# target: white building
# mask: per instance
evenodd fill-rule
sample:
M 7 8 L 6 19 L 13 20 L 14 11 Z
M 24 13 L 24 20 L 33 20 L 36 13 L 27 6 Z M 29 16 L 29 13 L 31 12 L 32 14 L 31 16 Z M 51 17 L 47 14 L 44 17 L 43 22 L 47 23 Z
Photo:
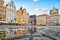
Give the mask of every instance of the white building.
M 12 23 L 10 22 L 15 23 L 16 21 L 16 8 L 13 1 L 12 1 L 6 5 L 6 23 Z
M 58 8 L 53 7 L 52 11 L 51 9 L 50 12 L 50 25 L 58 25 L 59 23 L 59 12 Z

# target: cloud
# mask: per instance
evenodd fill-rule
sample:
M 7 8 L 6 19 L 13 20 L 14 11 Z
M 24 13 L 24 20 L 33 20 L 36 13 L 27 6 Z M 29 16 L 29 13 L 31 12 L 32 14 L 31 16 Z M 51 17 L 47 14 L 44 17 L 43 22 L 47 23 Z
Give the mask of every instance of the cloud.
M 8 4 L 10 0 L 4 0 L 6 5 L 7 4 Z
M 35 11 L 38 12 L 43 13 L 48 11 L 48 8 L 42 8 L 44 9 L 36 8 Z
M 23 8 L 27 8 L 27 6 L 26 5 L 22 5 Z
M 27 11 L 28 13 L 28 6 L 22 4 L 22 8 L 24 9 L 24 7 Z
M 34 2 L 38 2 L 40 0 L 33 0 Z
M 5 2 L 9 2 L 11 0 L 4 0 Z
M 5 4 L 7 4 L 13 0 L 4 0 L 5 2 Z
M 35 10 L 35 14 L 36 13 L 38 14 L 36 15 L 47 14 L 48 10 L 48 8 L 44 8 L 40 9 L 41 8 L 36 8 Z

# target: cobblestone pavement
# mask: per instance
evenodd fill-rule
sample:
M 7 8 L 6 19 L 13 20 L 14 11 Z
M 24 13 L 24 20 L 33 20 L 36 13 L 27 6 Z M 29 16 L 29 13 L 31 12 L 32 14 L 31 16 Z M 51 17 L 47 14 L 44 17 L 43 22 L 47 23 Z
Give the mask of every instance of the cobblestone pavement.
M 33 37 L 33 40 L 60 40 L 60 27 L 50 27 L 46 30 L 37 30 L 37 32 L 31 35 L 39 35 L 43 37 Z M 25 38 L 22 40 L 29 40 L 29 38 Z M 30 35 L 30 34 L 29 33 L 29 35 Z M 43 34 L 44 34 L 44 35 L 43 36 Z

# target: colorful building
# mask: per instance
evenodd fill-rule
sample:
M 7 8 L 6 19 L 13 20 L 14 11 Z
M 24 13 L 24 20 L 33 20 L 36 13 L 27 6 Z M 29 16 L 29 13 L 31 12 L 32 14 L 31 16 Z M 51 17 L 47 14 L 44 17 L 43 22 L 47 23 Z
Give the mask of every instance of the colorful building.
M 21 37 L 28 33 L 29 33 L 29 31 L 26 27 L 25 29 L 23 28 L 18 28 L 20 29 L 16 29 L 16 37 Z
M 60 14 L 59 16 L 59 26 L 60 24 Z
M 22 6 L 17 12 L 17 16 L 16 14 L 17 20 L 17 24 L 24 25 L 28 25 L 29 14 L 27 13 L 26 9 L 22 9 Z
M 50 25 L 50 15 L 48 14 L 46 14 L 46 25 Z
M 17 23 L 17 24 L 22 25 L 22 8 L 20 8 L 17 12 L 16 17 L 17 21 L 16 19 Z
M 58 8 L 52 7 L 54 8 L 50 10 L 50 25 L 58 25 L 59 21 L 59 13 Z
M 16 8 L 13 1 L 12 1 L 6 5 L 6 23 L 16 23 Z
M 36 25 L 49 25 L 49 15 L 48 14 L 44 14 L 42 15 L 38 15 L 36 18 Z
M 29 18 L 29 25 L 36 25 L 36 15 L 30 15 Z
M 5 23 L 6 19 L 6 13 L 5 15 L 6 11 L 6 8 L 4 4 L 4 0 L 0 0 L 0 23 Z
M 23 9 L 23 13 L 22 17 L 23 21 L 23 25 L 28 25 L 29 15 L 29 13 L 27 13 L 26 9 Z

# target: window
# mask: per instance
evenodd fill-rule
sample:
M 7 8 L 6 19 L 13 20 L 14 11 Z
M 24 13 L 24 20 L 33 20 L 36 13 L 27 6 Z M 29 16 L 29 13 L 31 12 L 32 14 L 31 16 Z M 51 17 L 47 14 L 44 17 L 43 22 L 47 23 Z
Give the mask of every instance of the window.
M 0 8 L 1 10 L 1 6 Z
M 1 5 L 1 1 L 0 3 Z
M 0 18 L 1 19 L 2 19 L 1 15 Z
M 4 3 L 0 2 L 0 6 L 1 5 Z
M 1 33 L 0 33 L 1 36 L 3 34 Z
M 1 11 L 0 13 L 2 13 Z

